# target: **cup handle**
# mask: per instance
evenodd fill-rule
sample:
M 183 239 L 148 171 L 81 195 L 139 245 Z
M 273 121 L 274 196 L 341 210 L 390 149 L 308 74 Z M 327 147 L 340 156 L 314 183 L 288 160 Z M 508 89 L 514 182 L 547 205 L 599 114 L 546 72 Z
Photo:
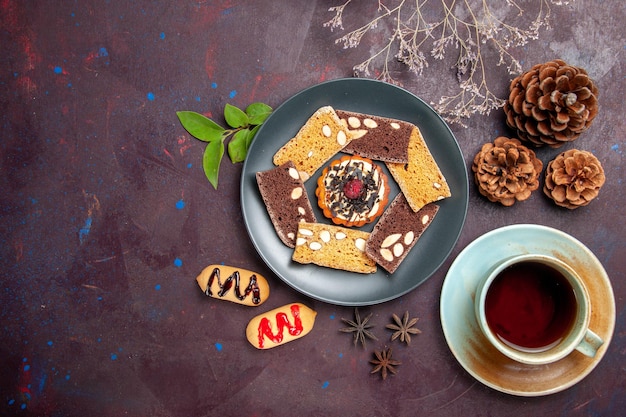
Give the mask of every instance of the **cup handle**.
M 584 337 L 580 343 L 575 349 L 589 357 L 595 357 L 597 350 L 603 345 L 604 341 L 596 334 L 592 330 L 587 329 Z

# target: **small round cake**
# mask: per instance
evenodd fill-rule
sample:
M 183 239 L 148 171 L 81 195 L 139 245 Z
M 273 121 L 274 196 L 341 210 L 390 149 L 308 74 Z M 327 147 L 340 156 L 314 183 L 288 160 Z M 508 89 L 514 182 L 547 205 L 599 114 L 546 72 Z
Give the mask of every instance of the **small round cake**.
M 350 227 L 359 227 L 371 222 L 382 214 L 388 201 L 389 189 L 387 182 L 387 175 L 372 160 L 354 155 L 350 155 L 332 162 L 323 171 L 317 182 L 316 195 L 318 199 L 318 206 L 322 209 L 324 216 L 331 219 L 333 223 Z

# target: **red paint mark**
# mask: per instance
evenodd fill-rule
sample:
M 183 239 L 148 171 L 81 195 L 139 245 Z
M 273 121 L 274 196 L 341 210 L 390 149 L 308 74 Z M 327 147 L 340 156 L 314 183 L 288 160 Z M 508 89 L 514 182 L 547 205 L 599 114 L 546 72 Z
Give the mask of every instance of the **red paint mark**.
M 67 104 L 63 104 L 61 108 L 61 111 L 64 116 L 67 116 L 69 112 L 69 106 Z
M 187 150 L 193 146 L 191 142 L 192 141 L 189 141 L 187 137 L 183 136 L 179 136 L 177 140 L 179 147 L 180 145 L 179 152 L 181 156 L 183 156 L 186 150 Z
M 17 77 L 17 81 L 16 82 L 19 89 L 24 92 L 30 95 L 31 94 L 37 90 L 37 86 L 33 80 L 28 76 L 24 75 L 21 75 Z
M 214 75 L 216 67 L 215 68 L 216 57 L 215 59 L 216 51 L 216 47 L 212 46 L 207 49 L 205 56 L 205 71 L 210 80 L 211 79 L 212 79 Z
M 167 149 L 163 148 L 163 152 L 172 160 L 173 163 L 174 161 L 174 159 L 172 155 Z

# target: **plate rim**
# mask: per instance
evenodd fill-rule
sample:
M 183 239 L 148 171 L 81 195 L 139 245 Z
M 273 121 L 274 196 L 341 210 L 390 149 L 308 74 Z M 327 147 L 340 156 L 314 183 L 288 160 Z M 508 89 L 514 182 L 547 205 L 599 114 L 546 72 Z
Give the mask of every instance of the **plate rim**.
M 446 131 L 451 140 L 449 146 L 453 146 L 458 155 L 463 162 L 463 178 L 460 192 L 462 200 L 462 215 L 458 216 L 460 221 L 458 229 L 452 239 L 450 246 L 437 266 L 419 282 L 393 294 L 385 297 L 373 297 L 366 300 L 351 301 L 335 297 L 322 296 L 299 286 L 289 280 L 266 256 L 260 248 L 260 244 L 255 237 L 250 228 L 250 220 L 246 208 L 246 193 L 248 185 L 246 185 L 249 158 L 244 161 L 240 186 L 241 209 L 246 229 L 256 251 L 263 261 L 278 277 L 283 282 L 300 293 L 313 299 L 331 304 L 345 306 L 363 306 L 384 303 L 400 297 L 412 291 L 432 276 L 449 258 L 457 244 L 465 225 L 469 203 L 469 181 L 464 157 L 457 139 L 444 119 L 427 103 L 416 95 L 401 87 L 378 80 L 363 78 L 338 78 L 332 80 L 328 80 L 305 88 L 294 94 L 278 106 L 269 117 L 266 122 L 275 114 L 281 112 L 295 100 L 305 95 L 310 95 L 314 90 L 324 88 L 331 84 L 353 83 L 358 84 L 373 84 L 398 91 L 399 94 L 405 94 L 419 106 L 424 106 L 436 119 Z M 259 130 L 257 137 L 268 124 L 264 123 Z
M 576 238 L 561 230 L 548 226 L 536 224 L 520 223 L 500 227 L 489 231 L 479 236 L 467 245 L 457 256 L 452 263 L 443 281 L 440 298 L 440 321 L 446 342 L 451 352 L 461 366 L 478 381 L 491 388 L 504 393 L 524 397 L 535 397 L 553 394 L 568 389 L 579 382 L 592 372 L 602 359 L 607 351 L 615 331 L 616 313 L 615 296 L 610 280 L 603 265 L 591 250 Z M 607 325 L 609 330 L 600 354 L 590 360 L 589 364 L 577 375 L 565 383 L 557 385 L 549 389 L 529 391 L 508 389 L 484 377 L 473 369 L 471 361 L 463 359 L 457 351 L 457 347 L 452 336 L 454 332 L 450 330 L 446 312 L 451 309 L 444 308 L 447 298 L 444 293 L 454 291 L 449 289 L 454 283 L 455 273 L 462 261 L 485 242 L 501 234 L 513 234 L 523 229 L 528 230 L 535 229 L 536 232 L 555 235 L 559 236 L 569 244 L 578 248 L 593 264 L 597 273 L 602 278 L 600 282 L 610 297 L 609 308 L 611 312 L 611 321 Z M 492 259 L 494 263 L 516 254 L 513 254 Z M 471 313 L 472 321 L 477 321 Z

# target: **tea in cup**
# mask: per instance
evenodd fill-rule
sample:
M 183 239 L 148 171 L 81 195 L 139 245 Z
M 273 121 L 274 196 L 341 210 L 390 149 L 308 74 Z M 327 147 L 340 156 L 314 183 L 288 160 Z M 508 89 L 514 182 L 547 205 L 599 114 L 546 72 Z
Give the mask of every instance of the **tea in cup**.
M 475 301 L 475 311 L 480 328 L 492 345 L 505 355 L 512 359 L 522 363 L 539 365 L 558 361 L 576 350 L 592 358 L 603 343 L 602 339 L 589 328 L 591 306 L 589 296 L 583 282 L 575 271 L 561 260 L 545 255 L 519 255 L 508 259 L 495 267 L 492 271 L 478 286 Z

